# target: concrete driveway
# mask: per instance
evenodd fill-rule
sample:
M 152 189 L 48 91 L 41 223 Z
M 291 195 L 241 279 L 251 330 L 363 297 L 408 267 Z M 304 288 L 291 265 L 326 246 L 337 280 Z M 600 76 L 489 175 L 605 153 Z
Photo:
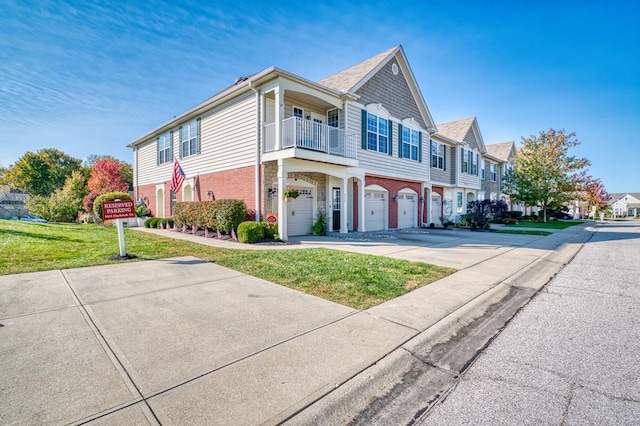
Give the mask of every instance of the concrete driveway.
M 463 257 L 465 269 L 433 284 L 366 311 L 359 311 L 295 291 L 191 257 L 15 275 L 0 276 L 0 357 L 3 367 L 0 372 L 0 424 L 76 424 L 88 422 L 103 424 L 274 424 L 287 420 L 444 319 L 473 304 L 501 293 L 511 282 L 521 282 L 525 271 L 536 270 L 540 286 L 572 257 L 589 234 L 582 226 L 543 238 L 507 236 L 499 246 L 496 233 L 473 236 L 476 240 L 452 247 L 447 258 Z M 300 242 L 299 247 L 324 246 L 444 264 L 433 259 L 444 249 L 414 243 L 382 244 L 326 238 L 322 240 Z M 447 264 L 463 264 L 454 259 Z

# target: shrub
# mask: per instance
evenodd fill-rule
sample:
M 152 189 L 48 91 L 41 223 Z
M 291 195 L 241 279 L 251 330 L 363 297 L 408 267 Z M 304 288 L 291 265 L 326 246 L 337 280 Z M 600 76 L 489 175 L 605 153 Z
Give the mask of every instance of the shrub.
M 277 240 L 279 239 L 278 232 L 278 227 L 276 223 L 274 226 L 269 226 L 268 222 L 264 221 L 260 222 L 264 229 L 264 238 Z
M 505 217 L 508 207 L 506 203 L 500 200 L 498 201 L 485 199 L 487 200 L 482 200 L 472 201 L 467 204 L 467 211 L 466 220 L 474 230 L 478 228 L 483 229 L 488 228 L 491 220 L 497 217 Z
M 229 234 L 232 229 L 237 229 L 240 223 L 242 223 L 247 215 L 247 209 L 243 200 L 225 199 L 221 200 L 194 202 L 180 202 L 175 204 L 173 212 L 173 218 L 177 226 L 181 227 L 186 224 L 187 227 L 192 227 L 194 224 L 201 228 L 217 229 L 224 233 Z
M 226 199 L 215 201 L 215 220 L 216 228 L 225 233 L 230 233 L 232 229 L 237 229 L 238 225 L 242 223 L 247 213 L 246 205 L 243 200 Z
M 325 212 L 321 211 L 319 211 L 317 215 L 317 219 L 315 223 L 313 224 L 312 229 L 314 235 L 323 236 L 326 234 L 327 222 L 327 217 Z
M 517 220 L 522 218 L 523 216 L 523 212 L 521 211 L 507 211 L 506 213 L 508 218 L 515 219 Z
M 110 201 L 115 201 L 116 199 L 123 200 L 131 200 L 131 196 L 127 193 L 121 192 L 110 192 L 103 194 L 96 197 L 93 204 L 93 208 L 94 216 L 99 220 L 97 221 L 102 222 L 102 210 L 101 206 L 103 202 Z
M 254 222 L 246 221 L 238 224 L 238 229 L 237 236 L 239 241 L 243 243 L 254 243 L 264 238 L 264 226 L 258 222 Z
M 143 225 L 145 226 L 143 227 L 150 228 L 151 226 L 151 221 L 155 218 L 150 218 L 145 220 Z
M 150 209 L 143 204 L 140 204 L 135 207 L 136 217 L 140 217 L 149 216 L 151 215 Z
M 157 224 L 160 220 L 161 222 L 161 218 L 150 218 L 152 219 L 148 219 L 149 228 L 157 228 Z
M 175 222 L 178 227 L 182 227 L 187 221 L 187 208 L 188 202 L 177 202 L 174 206 L 173 213 L 173 217 Z

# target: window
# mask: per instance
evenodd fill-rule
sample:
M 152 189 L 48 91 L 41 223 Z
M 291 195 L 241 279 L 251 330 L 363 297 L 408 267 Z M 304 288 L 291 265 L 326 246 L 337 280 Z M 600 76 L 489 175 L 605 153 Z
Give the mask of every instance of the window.
M 419 132 L 410 128 L 405 126 L 402 130 L 402 157 L 410 159 L 415 161 L 419 161 L 419 143 L 420 139 Z
M 495 182 L 497 181 L 496 164 L 492 163 L 490 163 L 490 181 Z
M 293 116 L 302 119 L 304 116 L 304 110 L 301 108 L 293 106 Z
M 180 137 L 181 157 L 185 157 L 197 154 L 200 152 L 200 140 L 199 135 L 200 119 L 196 119 L 180 127 Z
M 462 148 L 461 150 L 462 152 L 461 163 L 462 161 L 461 168 L 462 173 L 469 173 L 469 151 L 466 150 Z
M 445 170 L 445 145 L 431 141 L 431 167 L 440 169 Z
M 485 164 L 486 162 L 483 158 L 481 161 L 481 176 L 482 180 L 485 180 L 486 176 L 485 175 Z
M 327 112 L 327 125 L 331 127 L 338 128 L 339 126 L 339 110 L 337 109 L 332 109 Z
M 384 153 L 388 153 L 389 120 L 367 112 L 367 149 Z
M 161 164 L 173 161 L 172 148 L 172 136 L 173 132 L 167 132 L 157 138 L 157 152 L 158 164 Z
M 471 169 L 471 174 L 477 176 L 478 174 L 478 166 L 479 154 L 471 152 L 470 153 L 471 158 L 472 162 Z

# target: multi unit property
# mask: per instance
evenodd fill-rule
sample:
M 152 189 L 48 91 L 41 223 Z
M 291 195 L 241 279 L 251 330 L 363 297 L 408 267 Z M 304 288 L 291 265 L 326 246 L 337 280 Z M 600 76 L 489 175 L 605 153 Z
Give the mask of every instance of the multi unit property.
M 471 118 L 436 125 L 401 46 L 396 46 L 365 61 L 315 82 L 275 67 L 238 79 L 229 87 L 132 142 L 135 198 L 145 203 L 157 217 L 170 217 L 175 202 L 220 199 L 242 199 L 257 220 L 268 215 L 277 219 L 280 238 L 309 234 L 318 215 L 326 215 L 329 232 L 370 231 L 438 224 L 465 212 L 468 201 L 487 198 L 509 200 L 501 191 L 499 179 L 512 161 L 516 148 L 492 150 L 492 145 L 485 145 L 476 118 Z M 169 189 L 175 160 L 179 162 L 187 178 L 178 194 Z M 300 196 L 286 200 L 282 195 L 286 189 L 295 189 Z

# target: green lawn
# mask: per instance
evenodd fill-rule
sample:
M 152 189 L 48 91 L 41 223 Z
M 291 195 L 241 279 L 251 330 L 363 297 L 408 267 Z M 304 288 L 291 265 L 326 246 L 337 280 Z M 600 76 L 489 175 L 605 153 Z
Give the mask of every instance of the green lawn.
M 421 263 L 368 255 L 323 249 L 259 250 L 222 249 L 125 229 L 126 251 L 139 257 L 127 262 L 190 255 L 270 281 L 358 309 L 366 309 L 442 278 L 454 272 L 454 269 Z M 117 255 L 119 251 L 116 228 L 91 225 L 63 224 L 41 224 L 17 221 L 0 220 L 0 275 L 28 272 L 109 264 L 123 262 L 109 260 L 110 256 Z
M 530 221 L 521 221 L 516 224 L 512 225 L 504 225 L 510 227 L 533 228 L 559 229 L 565 229 L 569 227 L 583 223 L 582 221 L 549 221 L 545 223 L 544 222 Z
M 543 236 L 547 236 L 552 234 L 552 232 L 546 231 L 536 230 L 514 229 L 504 229 L 496 231 L 497 233 L 508 234 L 532 235 Z

